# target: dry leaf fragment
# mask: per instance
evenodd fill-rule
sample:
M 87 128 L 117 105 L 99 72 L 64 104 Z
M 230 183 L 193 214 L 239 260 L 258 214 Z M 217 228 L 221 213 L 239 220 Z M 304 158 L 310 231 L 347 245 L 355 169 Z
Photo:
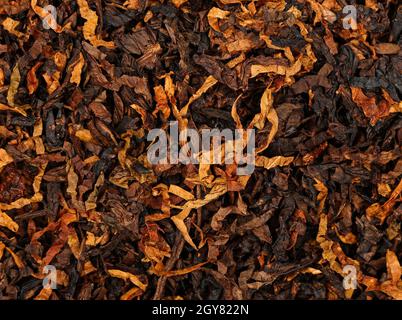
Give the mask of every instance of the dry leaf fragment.
M 397 186 L 391 194 L 388 200 L 382 205 L 378 203 L 375 203 L 370 206 L 366 209 L 366 215 L 369 220 L 375 218 L 379 219 L 380 223 L 383 224 L 385 220 L 392 212 L 392 210 L 397 201 L 400 201 L 400 198 L 398 199 L 402 191 L 402 179 L 401 179 L 398 184 Z
M 292 64 L 295 62 L 295 59 L 292 52 L 289 47 L 282 48 L 273 44 L 272 41 L 269 36 L 264 35 L 260 35 L 260 39 L 262 39 L 266 44 L 268 48 L 279 50 L 283 51 L 286 57 Z M 292 8 L 294 8 L 293 6 Z
M 29 0 L 20 0 L 8 1 L 2 0 L 0 8 L 0 14 L 15 15 L 20 13 L 21 12 L 29 9 Z
M 41 119 L 37 119 L 35 123 L 32 138 L 34 140 L 35 144 L 35 150 L 37 155 L 40 155 L 45 154 L 45 148 L 41 137 L 43 132 L 43 124 Z
M 226 217 L 227 216 L 232 213 L 237 213 L 236 211 L 236 207 L 224 207 L 226 208 L 221 207 L 213 216 L 211 222 L 211 226 L 213 230 L 217 231 L 221 229 L 222 227 L 222 222 Z
M 401 278 L 401 272 L 402 270 L 397 257 L 395 253 L 391 250 L 387 250 L 386 256 L 387 272 L 389 276 L 392 283 L 392 284 L 396 285 Z
M 3 70 L 0 66 L 0 86 L 1 88 L 4 84 L 5 80 L 5 75 Z
M 319 228 L 316 239 L 323 251 L 322 254 L 323 259 L 329 262 L 331 269 L 343 276 L 345 275 L 342 268 L 346 265 L 350 265 L 355 266 L 358 272 L 358 278 L 363 276 L 360 271 L 359 262 L 348 257 L 344 254 L 342 249 L 340 245 L 331 240 L 327 239 L 326 233 L 327 235 L 328 218 L 326 214 L 321 214 L 320 217 Z
M 5 149 L 0 148 L 0 173 L 4 167 L 13 162 L 13 158 L 9 155 Z
M 68 241 L 68 236 L 70 232 L 69 224 L 77 221 L 77 216 L 75 212 L 65 212 L 61 217 L 56 223 L 55 227 L 60 231 L 57 239 L 51 246 L 47 251 L 45 256 L 40 263 L 42 267 L 48 265 L 60 252 Z
M 12 107 L 15 107 L 14 97 L 18 90 L 18 89 L 21 79 L 19 68 L 19 64 L 17 62 L 14 67 L 10 78 L 10 82 L 9 89 L 7 93 L 7 100 L 8 104 Z
M 219 81 L 212 76 L 208 76 L 204 82 L 203 84 L 189 100 L 187 104 L 180 111 L 180 115 L 183 117 L 187 114 L 189 106 L 196 100 L 198 99 L 212 87 Z
M 210 25 L 215 31 L 220 32 L 220 30 L 218 21 L 221 19 L 225 19 L 230 13 L 230 11 L 225 11 L 218 8 L 217 7 L 213 7 L 208 13 L 207 17 Z
M 184 221 L 188 216 L 190 214 L 191 210 L 190 208 L 185 208 L 187 209 L 182 210 L 178 215 L 171 217 L 172 221 L 174 222 L 176 226 L 182 234 L 187 243 L 189 243 L 195 250 L 199 250 L 195 244 L 191 238 L 189 234 L 186 226 L 184 222 Z
M 367 291 L 381 291 L 388 295 L 394 299 L 398 300 L 402 300 L 402 288 L 401 271 L 401 267 L 397 257 L 395 253 L 391 250 L 387 250 L 386 256 L 386 260 L 388 279 L 380 283 L 377 279 L 370 277 L 365 276 L 362 279 L 363 284 L 367 286 Z
M 325 20 L 333 24 L 336 20 L 336 15 L 326 7 L 319 3 L 315 0 L 307 0 L 307 1 L 316 14 L 314 21 L 314 25 Z
M 286 66 L 278 64 L 260 65 L 252 65 L 251 68 L 251 78 L 253 78 L 259 75 L 259 74 L 268 73 L 272 73 L 285 76 L 288 77 L 294 76 L 295 74 L 299 73 L 303 65 L 302 62 L 303 56 L 301 56 L 290 66 Z
M 3 256 L 4 253 L 4 249 L 7 247 L 4 245 L 5 244 L 0 241 L 0 260 Z
M 69 228 L 67 243 L 71 250 L 71 251 L 76 259 L 79 260 L 81 255 L 81 253 L 80 242 L 77 234 L 74 228 Z
M 91 10 L 86 0 L 77 0 L 81 17 L 86 20 L 86 21 L 83 27 L 83 32 L 84 38 L 90 42 L 94 47 L 103 46 L 107 48 L 115 48 L 115 45 L 113 41 L 108 42 L 101 39 L 96 35 L 96 29 L 98 22 L 98 17 L 96 14 L 96 12 Z
M 123 5 L 128 9 L 132 10 L 136 10 L 140 9 L 141 5 L 141 1 L 139 0 L 127 0 L 129 1 L 125 1 Z
M 392 190 L 388 184 L 386 183 L 379 183 L 377 187 L 377 190 L 380 195 L 384 197 L 389 197 L 390 193 L 391 195 Z
M 99 190 L 104 184 L 105 179 L 104 178 L 104 174 L 105 173 L 101 172 L 94 186 L 93 190 L 88 197 L 89 198 L 85 201 L 85 205 L 86 211 L 88 211 L 96 209 L 97 205 L 97 203 L 96 202 Z
M 396 54 L 400 51 L 400 47 L 398 44 L 390 43 L 380 43 L 375 46 L 375 49 L 378 54 L 389 55 Z
M 50 297 L 52 293 L 52 288 L 42 288 L 42 289 L 39 293 L 34 299 L 35 300 L 49 300 Z
M 389 107 L 385 103 L 381 103 L 377 104 L 375 96 L 370 97 L 370 98 L 366 96 L 363 92 L 361 88 L 351 87 L 352 96 L 352 100 L 361 108 L 367 118 L 368 117 L 370 120 L 370 124 L 373 125 L 381 118 L 387 116 L 390 112 Z
M 194 200 L 194 195 L 191 193 L 178 186 L 174 185 L 170 185 L 169 188 L 169 193 L 171 193 L 187 201 Z
M 320 179 L 315 178 L 316 184 L 314 184 L 315 189 L 320 192 L 319 193 L 316 199 L 320 202 L 319 203 L 318 213 L 321 214 L 325 205 L 325 201 L 327 197 L 328 193 L 328 190 L 324 183 L 319 180 Z
M 187 0 L 172 0 L 172 3 L 178 8 L 187 2 L 189 1 Z
M 61 74 L 60 71 L 56 71 L 52 74 L 50 74 L 46 72 L 42 74 L 42 76 L 45 81 L 47 86 L 47 90 L 50 95 L 54 93 L 60 86 L 60 82 L 59 82 Z
M 343 243 L 348 244 L 353 244 L 357 243 L 358 238 L 351 232 L 349 232 L 345 235 L 341 234 L 336 227 L 335 230 L 339 238 Z
M 197 209 L 205 205 L 218 198 L 227 192 L 227 184 L 225 179 L 220 177 L 218 177 L 212 182 L 213 186 L 209 193 L 203 198 L 205 199 L 200 199 L 189 201 L 181 208 L 185 209 L 187 208 L 192 209 Z
M 75 136 L 79 139 L 84 142 L 91 142 L 93 139 L 92 135 L 90 131 L 91 130 L 85 129 L 80 129 L 75 132 Z
M 43 20 L 48 21 L 48 23 L 49 27 L 57 33 L 60 33 L 65 29 L 58 25 L 56 21 L 49 21 L 51 20 L 48 20 L 52 18 L 49 12 L 43 8 L 37 5 L 38 0 L 31 0 L 31 6 L 34 12 Z
M 0 227 L 5 227 L 14 232 L 17 232 L 19 228 L 18 224 L 11 219 L 8 215 L 0 210 Z
M 254 116 L 253 120 L 251 122 L 248 127 L 250 129 L 255 127 L 261 130 L 265 127 L 266 120 L 268 120 L 272 126 L 267 138 L 265 142 L 260 146 L 256 150 L 257 155 L 258 154 L 267 149 L 270 144 L 275 136 L 278 130 L 279 126 L 279 119 L 277 114 L 273 106 L 273 102 L 272 91 L 268 86 L 264 92 L 261 98 L 260 105 L 260 113 Z
M 67 173 L 67 178 L 68 184 L 66 192 L 71 196 L 71 200 L 74 207 L 79 208 L 81 207 L 77 199 L 77 193 L 76 189 L 78 184 L 78 176 L 74 171 L 74 167 L 70 159 L 67 163 L 66 169 Z
M 34 193 L 34 195 L 30 198 L 20 198 L 10 203 L 0 203 L 0 210 L 6 210 L 4 211 L 15 209 L 19 209 L 24 207 L 29 204 L 34 203 L 40 202 L 43 200 L 43 196 L 41 192 L 40 191 L 41 182 L 46 168 L 48 163 L 47 161 L 44 162 L 38 165 L 39 172 L 38 173 L 35 177 L 32 186 Z
M 175 224 L 182 234 L 184 238 L 193 248 L 197 250 L 197 246 L 194 243 L 189 234 L 186 226 L 184 221 L 190 213 L 192 209 L 197 209 L 218 198 L 227 192 L 227 185 L 225 180 L 221 178 L 216 178 L 213 182 L 213 186 L 209 193 L 203 199 L 191 200 L 187 202 L 181 207 L 177 206 L 177 208 L 182 208 L 182 211 L 178 215 L 171 217 L 172 220 Z
M 84 276 L 93 272 L 97 270 L 93 265 L 91 262 L 92 261 L 86 261 L 84 264 L 83 271 L 82 269 L 81 276 Z
M 152 117 L 144 108 L 137 104 L 131 104 L 130 107 L 134 109 L 140 116 L 143 123 L 144 128 L 147 130 L 151 130 L 153 126 L 154 119 Z
M 41 62 L 37 62 L 30 70 L 27 75 L 27 85 L 28 91 L 30 95 L 34 93 L 37 89 L 39 84 L 39 82 L 36 76 L 36 73 L 39 68 L 43 63 Z
M 10 248 L 6 247 L 5 249 L 9 252 L 13 259 L 17 267 L 21 270 L 25 268 L 25 265 L 18 255 L 15 254 Z
M 24 33 L 14 29 L 17 28 L 20 23 L 21 22 L 11 19 L 13 18 L 8 17 L 2 22 L 2 26 L 3 26 L 5 30 L 14 35 L 18 38 L 23 38 L 27 36 Z
M 179 276 L 187 274 L 199 269 L 200 268 L 209 262 L 207 261 L 208 262 L 203 262 L 195 265 L 178 270 L 172 270 L 168 271 L 158 270 L 152 269 L 151 272 L 159 276 L 170 277 L 175 276 Z
M 289 164 L 293 162 L 294 158 L 295 157 L 289 157 L 277 156 L 270 158 L 263 156 L 256 155 L 255 164 L 258 167 L 263 167 L 268 170 L 272 169 L 272 168 L 280 166 L 280 167 L 289 165 Z
M 121 139 L 125 141 L 123 148 L 118 151 L 118 159 L 120 164 L 122 168 L 127 168 L 127 170 L 130 166 L 130 164 L 128 160 L 127 159 L 127 152 L 131 145 L 131 138 L 132 134 L 131 132 L 127 132 L 127 133 L 122 135 Z
M 81 81 L 81 75 L 82 69 L 85 63 L 84 57 L 83 56 L 81 52 L 79 55 L 79 58 L 76 63 L 74 63 L 72 72 L 71 74 L 70 83 L 75 83 L 78 87 Z
M 249 1 L 247 0 L 219 0 L 219 2 L 225 5 L 230 4 L 240 4 L 242 2 Z
M 171 111 L 168 104 L 168 98 L 165 92 L 163 87 L 161 85 L 154 87 L 156 106 L 156 107 L 152 114 L 154 117 L 159 111 L 162 115 L 163 121 L 166 122 L 170 115 Z
M 136 287 L 134 287 L 132 288 L 121 296 L 120 299 L 121 300 L 125 301 L 127 300 L 131 300 L 143 294 L 144 292 L 140 289 Z

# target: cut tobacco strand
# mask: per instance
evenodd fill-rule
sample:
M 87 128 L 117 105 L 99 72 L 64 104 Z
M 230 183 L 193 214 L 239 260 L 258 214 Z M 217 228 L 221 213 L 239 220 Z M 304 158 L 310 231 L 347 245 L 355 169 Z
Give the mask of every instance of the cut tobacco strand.
M 8 215 L 0 210 L 0 226 L 5 227 L 14 232 L 17 232 L 19 228 L 18 224 L 11 219 Z

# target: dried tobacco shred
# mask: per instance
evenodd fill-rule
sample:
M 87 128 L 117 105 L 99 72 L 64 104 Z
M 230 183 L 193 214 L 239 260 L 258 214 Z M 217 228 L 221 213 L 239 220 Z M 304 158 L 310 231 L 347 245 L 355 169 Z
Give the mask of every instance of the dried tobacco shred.
M 401 177 L 402 105 L 402 6 L 397 1 L 311 0 L 59 0 L 0 0 L 0 299 L 95 299 L 99 300 L 178 299 L 402 299 Z M 256 129 L 256 170 L 250 175 L 237 175 L 237 164 L 151 164 L 147 156 L 149 130 L 167 127 L 175 119 L 181 129 Z M 44 268 L 50 265 L 57 269 L 57 289 L 43 287 Z M 356 287 L 344 286 L 349 269 L 355 272 Z M 344 9 L 349 5 L 356 9 L 356 17 L 350 20 Z

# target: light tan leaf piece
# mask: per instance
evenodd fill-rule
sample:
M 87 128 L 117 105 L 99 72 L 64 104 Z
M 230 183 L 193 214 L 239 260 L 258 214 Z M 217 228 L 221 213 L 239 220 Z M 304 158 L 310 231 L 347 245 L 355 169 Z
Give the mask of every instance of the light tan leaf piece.
M 268 170 L 278 166 L 283 167 L 281 166 L 286 166 L 293 162 L 294 158 L 295 157 L 289 157 L 277 156 L 270 158 L 263 156 L 256 156 L 255 165 L 258 167 L 263 167 Z
M 32 203 L 42 202 L 43 197 L 42 193 L 40 191 L 40 187 L 41 183 L 45 170 L 47 166 L 47 162 L 43 162 L 45 163 L 41 163 L 38 167 L 39 171 L 37 175 L 35 176 L 34 181 L 32 187 L 33 187 L 34 195 L 30 198 L 20 198 L 16 200 L 11 203 L 0 203 L 0 210 L 4 210 L 4 211 L 23 208 L 23 207 Z
M 48 19 L 45 21 L 49 21 L 50 15 L 48 11 L 41 7 L 37 5 L 38 0 L 31 0 L 31 6 L 34 12 L 43 20 Z M 64 28 L 63 28 L 59 25 L 56 23 L 48 23 L 48 24 L 56 33 L 60 33 L 63 32 Z
M 13 162 L 13 158 L 9 155 L 5 149 L 0 148 L 0 173 L 4 167 Z
M 80 14 L 86 21 L 83 27 L 83 32 L 84 38 L 90 42 L 94 47 L 102 46 L 108 48 L 115 48 L 114 42 L 110 41 L 110 42 L 102 40 L 95 34 L 98 21 L 98 17 L 96 14 L 96 12 L 91 10 L 86 0 L 77 0 L 79 8 Z
M 8 215 L 0 210 L 0 227 L 5 227 L 14 232 L 17 232 L 19 228 L 18 224 L 11 219 Z
M 21 78 L 19 69 L 19 65 L 20 64 L 16 63 L 11 74 L 10 79 L 10 83 L 9 88 L 7 94 L 7 100 L 8 104 L 12 107 L 15 107 L 14 97 L 18 90 L 18 88 L 20 84 Z
M 74 63 L 71 75 L 70 82 L 71 83 L 75 83 L 78 87 L 81 81 L 81 74 L 83 67 L 85 63 L 84 57 L 83 56 L 80 52 L 78 61 L 75 63 Z
M 139 277 L 131 273 L 115 269 L 111 269 L 107 272 L 113 277 L 114 277 L 125 280 L 129 280 L 130 281 L 139 288 L 144 291 L 146 290 L 147 286 L 147 284 L 143 283 L 139 278 Z

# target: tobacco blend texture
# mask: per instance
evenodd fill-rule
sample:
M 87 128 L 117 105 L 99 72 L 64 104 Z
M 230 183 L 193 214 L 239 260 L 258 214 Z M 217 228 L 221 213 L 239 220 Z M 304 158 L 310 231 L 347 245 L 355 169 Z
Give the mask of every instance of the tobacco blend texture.
M 127 0 L 14 0 L 0 0 L 0 299 L 91 299 L 95 300 L 170 299 L 402 299 L 401 264 L 402 259 L 401 226 L 402 57 L 401 53 L 402 7 L 397 1 L 289 0 L 256 1 L 240 0 Z M 252 128 L 256 130 L 256 169 L 251 176 L 236 175 L 237 164 L 191 165 L 177 164 L 151 165 L 147 159 L 147 133 L 154 128 L 166 129 L 174 119 L 182 129 L 231 129 Z M 44 267 L 50 265 L 57 269 L 57 289 L 43 287 Z M 357 288 L 345 287 L 343 281 L 349 270 L 354 271 Z M 356 8 L 356 19 L 348 19 L 347 4 Z M 53 4 L 56 20 L 45 10 Z

